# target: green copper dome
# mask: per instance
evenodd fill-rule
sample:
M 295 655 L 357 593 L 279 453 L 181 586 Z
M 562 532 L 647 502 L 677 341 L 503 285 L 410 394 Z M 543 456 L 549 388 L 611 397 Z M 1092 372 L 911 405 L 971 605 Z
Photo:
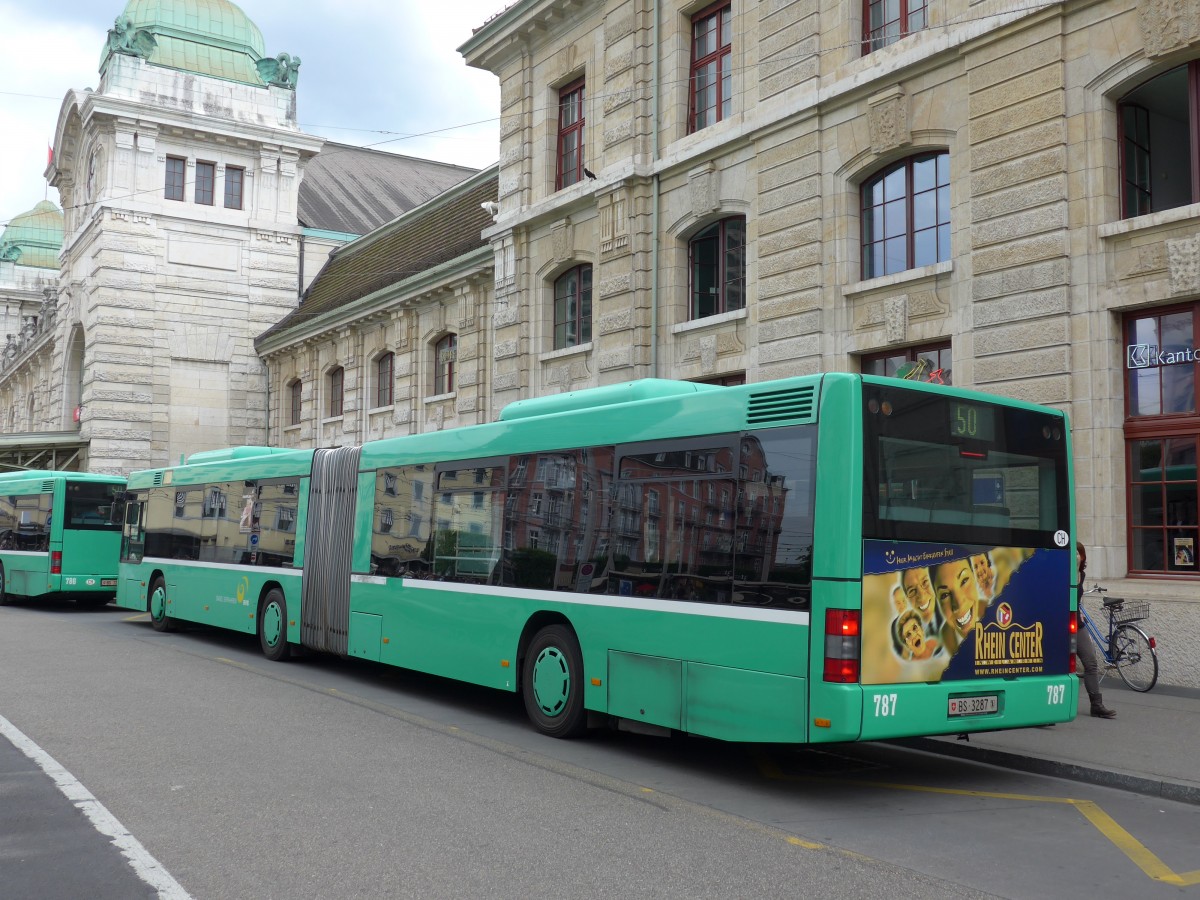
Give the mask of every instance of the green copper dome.
M 15 261 L 18 265 L 54 269 L 59 269 L 58 256 L 63 244 L 63 212 L 50 201 L 41 201 L 31 210 L 14 217 L 0 236 L 0 259 Z
M 258 62 L 265 54 L 263 37 L 259 29 L 238 6 L 227 0 L 129 0 L 109 32 L 100 67 L 102 73 L 114 52 L 138 56 L 155 65 L 257 85 L 267 83 L 259 74 Z

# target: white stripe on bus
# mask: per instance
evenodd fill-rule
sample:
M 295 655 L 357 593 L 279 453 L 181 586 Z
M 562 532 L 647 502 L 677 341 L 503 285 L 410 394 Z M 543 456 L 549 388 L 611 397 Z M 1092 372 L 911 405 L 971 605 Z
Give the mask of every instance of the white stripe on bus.
M 703 603 L 654 598 L 639 598 L 624 596 L 552 591 L 518 588 L 503 588 L 492 586 L 418 579 L 399 579 L 410 589 L 479 594 L 498 597 L 532 599 L 541 601 L 647 611 L 668 612 L 689 615 L 774 622 L 808 626 L 810 619 L 809 612 L 758 608 L 746 606 Z M 391 579 L 353 573 L 351 580 L 358 583 L 373 584 L 387 583 Z
M 729 605 L 646 598 L 500 587 L 419 579 L 394 579 L 363 574 L 350 574 L 351 581 L 360 584 L 385 585 L 393 581 L 401 581 L 407 588 L 447 592 L 480 594 L 499 597 L 532 599 L 540 601 L 647 611 L 668 612 L 687 615 L 771 622 L 807 626 L 811 620 L 808 611 L 755 608 L 750 606 Z M 144 557 L 142 561 L 178 567 L 183 566 L 241 572 L 270 573 L 300 577 L 304 570 L 249 565 Z

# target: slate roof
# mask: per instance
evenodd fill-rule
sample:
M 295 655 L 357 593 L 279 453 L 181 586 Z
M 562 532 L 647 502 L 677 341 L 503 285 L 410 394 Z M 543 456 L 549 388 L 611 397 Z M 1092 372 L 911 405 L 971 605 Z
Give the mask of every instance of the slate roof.
M 297 221 L 304 227 L 361 235 L 366 234 L 425 202 L 478 171 L 476 169 L 333 142 L 325 142 L 320 153 L 308 163 L 299 190 Z
M 484 201 L 496 202 L 498 192 L 498 165 L 494 165 L 472 177 L 469 183 L 456 188 L 393 221 L 373 234 L 343 246 L 333 253 L 301 299 L 299 307 L 256 339 L 256 345 L 268 337 L 286 331 L 314 318 L 347 305 L 361 298 L 489 245 L 480 234 L 494 224 L 491 215 L 480 207 Z

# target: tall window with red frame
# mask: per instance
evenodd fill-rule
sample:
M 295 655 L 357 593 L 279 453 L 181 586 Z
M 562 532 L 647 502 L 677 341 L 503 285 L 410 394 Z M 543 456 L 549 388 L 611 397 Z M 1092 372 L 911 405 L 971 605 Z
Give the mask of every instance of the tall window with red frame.
M 376 407 L 383 407 L 392 406 L 394 402 L 394 354 L 389 352 L 380 356 L 376 361 Z
M 585 162 L 585 120 L 584 107 L 585 85 L 582 79 L 560 90 L 559 95 L 559 114 L 556 189 L 560 189 L 576 183 L 582 179 Z
M 1197 448 L 1200 441 L 1200 422 L 1196 402 L 1197 376 L 1197 321 L 1200 317 L 1200 303 L 1128 316 L 1125 323 L 1126 404 L 1125 428 L 1128 484 L 1129 563 L 1132 572 L 1180 574 L 1200 574 L 1197 565 L 1200 488 L 1197 476 Z
M 697 319 L 741 309 L 745 307 L 745 236 L 746 222 L 743 217 L 732 217 L 714 223 L 697 233 L 689 242 L 689 274 L 691 301 L 690 318 Z
M 1133 217 L 1200 202 L 1200 60 L 1193 60 L 1147 81 L 1124 96 L 1118 105 L 1118 123 L 1120 132 L 1122 217 Z
M 863 0 L 863 55 L 867 54 L 896 42 L 908 34 L 922 30 L 927 26 L 927 0 Z
M 732 78 L 731 73 L 732 43 L 731 4 L 727 2 L 712 6 L 692 18 L 692 52 L 690 77 L 689 132 L 695 132 L 728 117 L 731 113 Z
M 329 398 L 328 409 L 329 418 L 343 416 L 344 394 L 344 368 L 336 367 L 330 371 L 327 377 L 327 385 Z
M 592 311 L 592 266 L 582 265 L 571 269 L 554 281 L 554 349 L 562 349 L 586 343 L 591 341 Z
M 290 410 L 289 425 L 298 425 L 301 423 L 302 409 L 302 382 L 298 379 L 290 384 Z
M 869 278 L 896 273 L 950 259 L 950 196 L 949 153 L 937 152 L 910 157 L 885 170 L 865 183 L 862 190 L 862 278 Z
M 457 356 L 457 335 L 449 334 L 440 339 L 435 345 L 434 351 L 434 381 L 433 386 L 434 394 L 443 394 L 453 392 L 455 388 L 455 368 Z

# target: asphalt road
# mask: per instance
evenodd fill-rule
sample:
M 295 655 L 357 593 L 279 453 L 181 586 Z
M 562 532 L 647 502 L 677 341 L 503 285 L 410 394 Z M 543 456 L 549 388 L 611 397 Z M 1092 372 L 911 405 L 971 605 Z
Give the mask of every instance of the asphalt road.
M 94 612 L 54 603 L 0 608 L 0 714 L 74 776 L 193 898 L 555 897 L 1003 897 L 1200 896 L 1200 884 L 1182 887 L 1153 880 L 1138 864 L 1139 849 L 1152 851 L 1177 873 L 1200 869 L 1200 808 L 881 745 L 845 745 L 817 750 L 750 746 L 599 731 L 577 741 L 554 741 L 532 732 L 516 697 L 356 661 L 319 656 L 275 665 L 260 658 L 255 639 L 198 629 L 158 635 L 142 617 L 112 607 Z M 90 833 L 84 818 L 31 762 L 0 738 L 0 895 L 7 900 L 77 898 L 82 880 L 91 896 L 148 896 L 118 850 Z M 21 791 L 20 809 L 1 801 Z

